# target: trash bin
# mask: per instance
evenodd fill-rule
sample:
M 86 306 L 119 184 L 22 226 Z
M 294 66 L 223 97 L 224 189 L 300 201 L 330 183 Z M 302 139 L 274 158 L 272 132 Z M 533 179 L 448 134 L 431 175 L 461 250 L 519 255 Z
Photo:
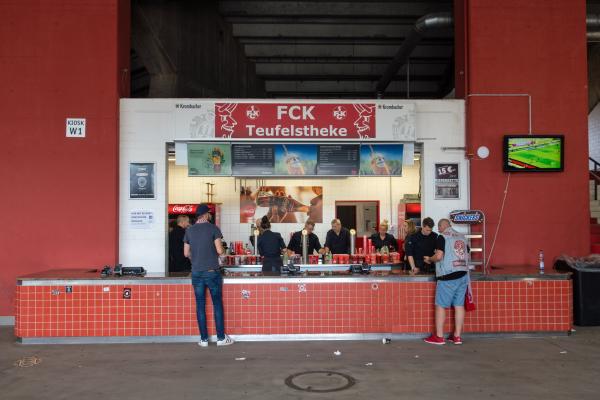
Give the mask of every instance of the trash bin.
M 582 326 L 600 326 L 600 264 L 593 264 L 576 262 L 570 265 L 573 272 L 573 291 L 574 321 L 575 325 Z

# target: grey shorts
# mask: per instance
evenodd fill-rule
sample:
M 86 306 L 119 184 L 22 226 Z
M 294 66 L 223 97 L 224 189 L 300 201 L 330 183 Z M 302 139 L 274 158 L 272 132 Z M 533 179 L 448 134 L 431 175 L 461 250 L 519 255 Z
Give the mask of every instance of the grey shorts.
M 440 280 L 437 281 L 435 301 L 435 304 L 441 307 L 446 308 L 454 306 L 464 306 L 465 295 L 468 285 L 468 275 L 463 276 L 463 277 L 453 280 L 444 281 Z

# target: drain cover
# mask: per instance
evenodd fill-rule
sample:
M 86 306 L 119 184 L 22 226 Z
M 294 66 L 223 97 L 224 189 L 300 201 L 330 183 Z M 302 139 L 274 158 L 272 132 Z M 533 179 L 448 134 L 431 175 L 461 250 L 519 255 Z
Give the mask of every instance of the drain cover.
M 348 375 L 331 371 L 309 371 L 291 375 L 285 379 L 285 384 L 289 387 L 298 390 L 307 392 L 322 393 L 335 392 L 347 389 L 353 386 L 357 382 L 354 378 Z

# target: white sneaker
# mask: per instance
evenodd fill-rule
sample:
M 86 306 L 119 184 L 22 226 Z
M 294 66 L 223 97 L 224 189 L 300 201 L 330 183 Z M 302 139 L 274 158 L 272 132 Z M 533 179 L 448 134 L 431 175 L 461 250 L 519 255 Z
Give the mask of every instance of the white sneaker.
M 208 344 L 208 340 L 202 340 L 197 344 L 201 347 L 208 347 L 209 343 Z
M 227 346 L 232 344 L 235 342 L 232 338 L 227 335 L 226 334 L 223 340 L 218 340 L 217 342 L 217 346 Z

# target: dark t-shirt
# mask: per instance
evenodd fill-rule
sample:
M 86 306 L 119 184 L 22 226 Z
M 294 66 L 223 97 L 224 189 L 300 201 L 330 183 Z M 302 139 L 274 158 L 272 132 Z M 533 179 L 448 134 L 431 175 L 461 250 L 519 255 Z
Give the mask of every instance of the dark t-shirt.
M 297 254 L 302 254 L 302 246 L 301 235 L 303 234 L 299 231 L 293 234 L 291 238 L 287 248 Z M 315 250 L 317 251 L 321 249 L 321 245 L 319 240 L 316 234 L 310 233 L 308 236 L 308 254 L 311 255 Z
M 458 279 L 466 275 L 467 271 L 456 271 L 436 278 L 439 280 L 453 280 Z M 436 245 L 435 249 L 438 250 L 442 250 L 440 251 L 445 252 L 445 239 L 443 235 L 438 235 L 437 239 L 436 240 Z M 448 256 L 444 252 L 444 257 Z
M 282 237 L 280 233 L 273 232 L 269 230 L 265 230 L 262 234 L 258 236 L 258 248 L 259 254 L 265 257 L 279 257 L 281 254 L 281 250 L 286 247 Z
M 219 238 L 222 238 L 222 234 L 219 228 L 211 223 L 206 222 L 204 223 L 197 223 L 189 227 L 186 231 L 184 242 L 190 245 L 191 249 L 192 263 L 192 271 L 205 271 L 219 268 L 218 254 L 215 247 L 214 241 Z
M 170 266 L 169 270 L 172 272 L 178 272 L 189 271 L 191 266 L 190 260 L 184 256 L 184 242 L 183 242 L 186 230 L 177 224 L 169 235 L 169 256 Z
M 418 231 L 406 239 L 405 249 L 407 258 L 409 256 L 414 257 L 415 266 L 419 268 L 423 267 L 424 263 L 423 256 L 432 256 L 434 255 L 439 235 L 432 231 L 429 235 L 423 235 L 421 231 Z M 443 251 L 443 244 L 442 249 Z
M 324 247 L 328 247 L 332 254 L 349 254 L 350 250 L 350 233 L 348 229 L 342 227 L 339 235 L 335 233 L 332 229 L 327 232 L 326 239 Z
M 379 233 L 374 233 L 370 238 L 374 247 L 378 250 L 387 245 L 389 251 L 395 251 L 398 246 L 397 242 L 393 235 L 386 233 L 384 239 L 381 238 Z

